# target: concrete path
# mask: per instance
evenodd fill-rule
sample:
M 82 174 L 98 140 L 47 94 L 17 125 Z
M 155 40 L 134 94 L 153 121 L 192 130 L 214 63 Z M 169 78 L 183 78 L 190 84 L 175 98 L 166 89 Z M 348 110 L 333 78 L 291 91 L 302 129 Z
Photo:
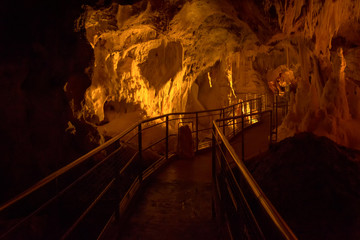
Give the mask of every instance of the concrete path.
M 196 155 L 194 159 L 177 159 L 171 162 L 165 167 L 154 177 L 147 186 L 132 212 L 130 218 L 123 229 L 124 231 L 120 233 L 121 239 L 147 239 L 151 240 L 172 239 L 210 239 L 220 239 L 220 231 L 215 221 L 212 217 L 212 195 L 213 193 L 211 171 L 211 149 Z M 269 143 L 270 123 L 269 116 L 265 116 L 263 121 L 245 130 L 245 159 L 248 159 L 268 149 Z M 241 151 L 242 139 L 240 133 L 230 142 L 241 159 Z
M 270 141 L 269 143 L 270 137 L 270 115 L 264 115 L 262 121 L 252 126 L 245 129 L 244 134 L 244 153 L 245 161 L 249 159 L 258 155 L 259 154 L 267 151 L 269 147 Z M 230 143 L 241 160 L 242 152 L 242 133 L 238 133 L 230 142 Z
M 197 155 L 194 159 L 176 159 L 158 173 L 149 183 L 131 215 L 121 239 L 214 239 L 218 239 L 218 231 L 215 219 L 212 218 L 212 194 L 211 163 L 211 150 Z

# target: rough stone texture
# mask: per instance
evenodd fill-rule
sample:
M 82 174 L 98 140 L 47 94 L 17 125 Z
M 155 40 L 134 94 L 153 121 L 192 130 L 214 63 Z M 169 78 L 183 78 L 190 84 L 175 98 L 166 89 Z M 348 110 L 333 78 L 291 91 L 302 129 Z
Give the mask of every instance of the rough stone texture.
M 97 124 L 103 120 L 105 116 L 103 106 L 108 101 L 124 101 L 135 104 L 139 104 L 146 117 L 177 111 L 181 112 L 190 109 L 202 110 L 227 105 L 231 102 L 240 101 L 235 92 L 264 92 L 266 87 L 261 77 L 253 70 L 251 58 L 254 54 L 259 43 L 257 37 L 245 22 L 239 19 L 234 8 L 231 3 L 226 1 L 221 4 L 217 1 L 181 1 L 141 1 L 129 6 L 125 6 L 113 3 L 110 7 L 97 10 L 90 6 L 86 6 L 86 13 L 81 17 L 87 38 L 94 50 L 95 60 L 93 68 L 92 83 L 86 92 L 85 105 L 80 113 L 88 119 Z M 198 95 L 190 94 L 192 88 L 201 85 Z M 195 105 L 188 104 L 189 96 L 199 103 Z M 209 92 L 209 78 L 213 78 L 213 85 Z
M 281 76 L 291 83 L 292 93 L 288 115 L 278 133 L 281 139 L 303 131 L 311 131 L 350 147 L 360 149 L 359 130 L 354 131 L 350 129 L 360 129 L 358 118 L 360 97 L 357 93 L 360 79 L 358 69 L 359 24 L 360 8 L 356 1 L 345 0 L 333 1 L 230 1 L 201 0 L 195 1 L 176 0 L 172 1 L 147 1 L 143 0 L 131 5 L 112 4 L 105 8 L 98 9 L 87 5 L 85 14 L 80 18 L 87 39 L 93 48 L 95 58 L 91 85 L 86 91 L 85 104 L 82 109 L 75 110 L 79 115 L 98 125 L 105 119 L 104 106 L 109 101 L 126 102 L 140 106 L 143 111 L 143 118 L 176 111 L 200 110 L 221 107 L 239 101 L 243 93 L 264 93 L 277 91 L 273 84 Z M 125 118 L 124 114 L 118 116 Z
M 81 1 L 63 2 L 50 2 L 38 0 L 29 2 L 20 0 L 16 2 L 3 2 L 0 11 L 0 30 L 1 34 L 0 45 L 0 133 L 1 137 L 0 144 L 1 157 L 0 166 L 0 183 L 2 190 L 0 197 L 1 203 L 23 190 L 61 166 L 73 160 L 96 145 L 97 138 L 94 145 L 89 139 L 99 137 L 92 127 L 81 120 L 74 118 L 70 107 L 73 103 L 78 109 L 85 90 L 89 85 L 90 79 L 84 72 L 92 57 L 91 47 L 80 34 L 74 32 L 74 21 L 81 12 Z M 69 99 L 63 90 L 66 82 L 74 86 L 72 95 Z M 69 120 L 77 129 L 77 136 L 65 131 L 68 127 Z M 91 0 L 87 4 L 94 4 Z
M 264 192 L 285 220 L 300 239 L 359 239 L 360 235 L 360 153 L 356 151 L 347 149 L 338 145 L 325 137 L 318 137 L 310 133 L 302 133 L 286 139 L 275 145 L 266 153 L 247 163 L 248 168 Z
M 298 83 L 296 94 L 291 97 L 290 113 L 279 132 L 284 137 L 303 131 L 310 131 L 330 138 L 339 143 L 355 148 L 360 147 L 359 106 L 360 99 L 359 88 L 359 46 L 360 42 L 359 5 L 357 1 L 340 0 L 336 1 L 209 1 L 163 0 L 140 1 L 120 0 L 55 2 L 39 0 L 30 1 L 3 2 L 0 11 L 0 30 L 2 34 L 0 48 L 0 124 L 2 160 L 0 164 L 0 179 L 4 189 L 1 200 L 8 198 L 54 170 L 94 147 L 102 139 L 94 128 L 93 123 L 101 125 L 117 119 L 124 125 L 145 117 L 169 112 L 189 110 L 201 110 L 226 105 L 239 100 L 240 92 L 268 92 L 267 82 L 276 78 L 280 72 L 292 72 Z M 122 122 L 123 117 L 130 112 L 131 116 Z
M 357 118 L 359 96 L 355 94 L 359 85 L 359 75 L 355 74 L 357 70 L 358 59 L 359 55 L 355 57 L 358 46 L 360 6 L 357 1 L 343 0 L 339 1 L 291 1 L 285 5 L 280 2 L 275 2 L 268 1 L 268 5 L 276 8 L 282 34 L 273 35 L 272 40 L 280 41 L 287 45 L 284 49 L 287 53 L 288 65 L 294 57 L 300 65 L 299 71 L 297 75 L 298 79 L 297 90 L 292 99 L 288 115 L 279 131 L 280 140 L 299 132 L 310 131 L 318 135 L 325 136 L 340 144 L 353 148 L 360 149 L 359 135 L 360 123 Z M 354 31 L 349 30 L 350 22 Z
M 177 72 L 181 71 L 182 65 L 182 56 L 183 52 L 180 42 L 167 42 L 169 43 L 162 42 L 160 46 L 149 51 L 147 60 L 139 65 L 141 73 L 149 82 L 156 91 L 159 91 L 168 80 L 174 78 Z

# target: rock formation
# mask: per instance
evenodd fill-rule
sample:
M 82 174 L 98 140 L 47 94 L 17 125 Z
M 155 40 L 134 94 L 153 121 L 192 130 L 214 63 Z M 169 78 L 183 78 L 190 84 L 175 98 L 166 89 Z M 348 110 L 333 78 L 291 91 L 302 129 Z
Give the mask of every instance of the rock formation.
M 288 84 L 291 91 L 286 95 L 290 101 L 289 113 L 280 129 L 280 139 L 290 136 L 297 132 L 308 131 L 328 137 L 341 144 L 355 148 L 360 148 L 360 141 L 358 131 L 353 129 L 360 129 L 359 112 L 359 52 L 360 26 L 359 21 L 360 7 L 357 1 L 344 0 L 334 1 L 278 1 L 248 2 L 203 0 L 191 1 L 178 0 L 174 1 L 148 1 L 142 0 L 130 5 L 122 5 L 114 2 L 105 7 L 97 8 L 86 6 L 84 14 L 78 19 L 78 28 L 85 31 L 86 37 L 94 52 L 94 62 L 92 66 L 91 85 L 86 91 L 82 109 L 73 109 L 76 114 L 97 125 L 105 125 L 117 119 L 131 119 L 135 117 L 124 113 L 137 112 L 135 118 L 144 118 L 171 112 L 208 109 L 224 106 L 239 101 L 245 93 L 269 93 L 276 91 L 275 82 L 280 80 L 281 91 L 285 92 Z M 109 132 L 119 132 L 122 127 L 99 126 L 99 132 L 107 136 Z M 112 111 L 114 103 L 121 111 Z M 111 121 L 106 116 L 113 115 Z

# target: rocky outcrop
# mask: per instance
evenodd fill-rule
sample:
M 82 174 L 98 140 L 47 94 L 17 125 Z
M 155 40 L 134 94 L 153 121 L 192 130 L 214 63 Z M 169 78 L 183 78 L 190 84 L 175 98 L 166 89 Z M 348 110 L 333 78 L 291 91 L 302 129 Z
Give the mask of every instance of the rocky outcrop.
M 173 112 L 208 109 L 226 105 L 240 100 L 236 92 L 262 92 L 267 88 L 261 77 L 252 68 L 252 57 L 256 52 L 258 41 L 257 37 L 245 22 L 239 19 L 233 6 L 228 2 L 220 3 L 216 1 L 141 1 L 132 5 L 126 5 L 113 4 L 108 8 L 97 10 L 87 5 L 86 12 L 82 17 L 87 39 L 93 48 L 95 56 L 91 85 L 86 91 L 85 104 L 81 113 L 88 120 L 98 124 L 105 118 L 104 106 L 108 101 L 119 102 L 123 101 L 140 106 L 147 117 Z M 190 94 L 196 86 L 201 86 L 196 94 Z M 190 102 L 200 103 L 194 105 Z
M 266 195 L 299 239 L 358 239 L 360 235 L 360 208 L 359 204 L 360 198 L 360 153 L 340 146 L 325 137 L 318 137 L 310 133 L 302 133 L 286 139 L 272 146 L 268 152 L 246 163 L 248 168 Z
M 355 1 L 343 0 L 339 1 L 292 1 L 284 3 L 273 1 L 267 1 L 268 6 L 272 6 L 277 10 L 278 20 L 282 33 L 274 35 L 271 40 L 284 44 L 287 59 L 287 68 L 293 71 L 298 83 L 296 92 L 290 99 L 289 113 L 279 130 L 280 140 L 299 132 L 310 131 L 318 135 L 325 136 L 341 144 L 354 148 L 360 149 L 359 133 L 360 125 L 358 118 L 359 107 L 358 103 L 360 99 L 357 93 L 360 78 L 357 73 L 359 56 L 355 57 L 358 47 L 360 5 Z M 264 66 L 260 58 L 257 66 Z M 350 23 L 353 27 L 353 31 L 348 30 Z
M 83 94 L 90 83 L 89 77 L 84 72 L 93 56 L 90 45 L 79 33 L 74 32 L 74 21 L 82 12 L 80 1 L 74 1 L 70 4 L 64 2 L 20 1 L 15 2 L 6 2 L 2 3 L 0 18 L 0 30 L 2 34 L 0 48 L 0 132 L 1 138 L 0 184 L 2 188 L 1 203 L 25 189 L 50 173 L 94 147 L 99 141 L 99 135 L 92 127 L 81 120 L 74 118 L 71 110 L 70 105 L 80 108 Z M 75 86 L 69 99 L 63 90 L 65 83 Z M 69 121 L 76 129 L 77 134 L 73 135 L 70 131 L 66 131 Z

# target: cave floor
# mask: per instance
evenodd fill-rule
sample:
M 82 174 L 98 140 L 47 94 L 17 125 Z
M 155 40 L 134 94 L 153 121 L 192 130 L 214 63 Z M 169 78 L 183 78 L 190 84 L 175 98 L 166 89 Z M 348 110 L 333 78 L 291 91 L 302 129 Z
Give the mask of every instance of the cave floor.
M 211 162 L 211 150 L 198 154 L 192 159 L 176 159 L 160 171 L 147 186 L 133 210 L 125 228 L 124 232 L 120 233 L 122 239 L 218 239 L 219 234 L 215 219 L 212 216 L 212 193 Z
M 269 116 L 264 116 L 261 122 L 256 123 L 252 126 L 246 128 L 244 132 L 244 157 L 245 161 L 250 159 L 262 153 L 267 151 L 269 147 L 270 131 L 270 120 Z M 241 160 L 242 152 L 242 134 L 240 133 L 230 140 L 231 147 L 232 146 Z

